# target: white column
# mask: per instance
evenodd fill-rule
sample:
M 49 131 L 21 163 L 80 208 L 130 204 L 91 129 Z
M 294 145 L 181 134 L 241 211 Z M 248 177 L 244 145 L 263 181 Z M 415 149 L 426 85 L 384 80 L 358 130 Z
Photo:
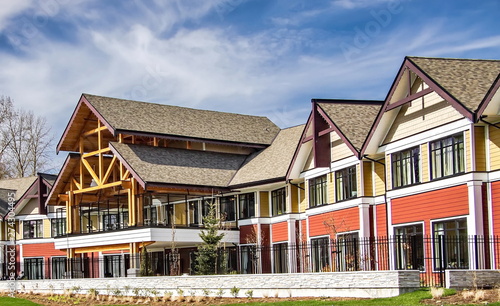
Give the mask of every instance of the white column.
M 469 211 L 469 215 L 467 219 L 467 235 L 483 235 L 484 233 L 483 217 L 482 196 L 482 181 L 470 181 L 467 183 L 468 189 Z
M 296 225 L 295 227 L 296 222 L 295 219 L 291 218 L 287 220 L 288 234 L 288 245 L 289 249 L 288 254 L 288 271 L 291 273 L 297 272 L 297 264 L 296 260 L 297 256 L 296 252 L 297 248 L 296 249 L 297 244 L 296 237 Z
M 366 203 L 362 203 L 358 206 L 359 208 L 359 216 L 360 228 L 359 232 L 360 244 L 359 243 L 360 251 L 359 253 L 360 259 L 359 261 L 361 270 L 370 270 L 370 264 L 371 260 L 370 255 L 370 247 L 366 244 L 367 240 L 370 236 L 370 218 L 369 211 L 370 205 Z

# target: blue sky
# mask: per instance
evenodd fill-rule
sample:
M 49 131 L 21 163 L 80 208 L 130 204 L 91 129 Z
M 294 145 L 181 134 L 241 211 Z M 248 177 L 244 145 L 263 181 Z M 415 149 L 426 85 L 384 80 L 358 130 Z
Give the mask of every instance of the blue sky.
M 0 95 L 10 96 L 18 106 L 31 110 L 48 118 L 57 142 L 81 94 L 85 93 L 199 108 L 267 116 L 282 128 L 306 122 L 312 98 L 384 99 L 405 56 L 454 57 L 500 59 L 500 1 L 446 0 L 220 0 L 133 0 L 129 1 L 109 0 L 0 0 Z

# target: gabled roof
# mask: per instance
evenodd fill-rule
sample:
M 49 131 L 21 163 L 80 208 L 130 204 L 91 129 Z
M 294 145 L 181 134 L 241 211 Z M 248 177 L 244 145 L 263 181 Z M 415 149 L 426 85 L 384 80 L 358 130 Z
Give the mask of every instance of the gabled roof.
M 297 126 L 281 130 L 273 142 L 268 148 L 250 155 L 231 181 L 231 187 L 236 187 L 246 185 L 257 184 L 273 180 L 284 180 L 293 158 L 296 148 L 300 141 L 305 125 Z
M 330 119 L 335 126 L 334 130 L 338 133 L 343 135 L 350 143 L 354 149 L 358 152 L 360 151 L 373 125 L 376 118 L 382 107 L 383 101 L 349 100 L 330 100 L 316 99 L 314 100 Z
M 444 90 L 464 106 L 471 112 L 477 111 L 481 103 L 496 80 L 500 73 L 500 60 L 494 60 L 464 59 L 440 58 L 408 57 L 406 58 L 416 66 Z
M 263 147 L 270 145 L 280 129 L 266 117 L 245 115 L 230 113 L 195 109 L 183 107 L 143 102 L 83 94 L 77 107 L 58 145 L 58 150 L 69 150 L 75 147 L 73 137 L 66 137 L 70 135 L 80 135 L 83 121 L 88 115 L 89 111 L 95 114 L 106 126 L 115 137 L 119 133 L 177 138 L 198 141 L 211 141 Z
M 2 189 L 4 188 L 0 189 L 0 216 L 2 217 L 6 215 L 9 211 L 9 199 L 15 191 L 16 190 L 10 189 Z
M 14 179 L 10 179 L 0 180 L 0 189 L 6 189 L 15 191 L 16 195 L 15 194 L 15 199 L 16 201 L 20 199 L 29 189 L 37 179 L 39 177 L 35 176 L 19 178 Z
M 244 161 L 246 157 L 245 155 L 203 151 L 169 148 L 155 147 L 143 145 L 136 145 L 111 142 L 110 147 L 112 151 L 127 167 L 139 180 L 142 185 L 164 185 L 184 187 L 192 186 L 199 186 L 204 189 L 212 187 L 226 188 L 234 175 Z

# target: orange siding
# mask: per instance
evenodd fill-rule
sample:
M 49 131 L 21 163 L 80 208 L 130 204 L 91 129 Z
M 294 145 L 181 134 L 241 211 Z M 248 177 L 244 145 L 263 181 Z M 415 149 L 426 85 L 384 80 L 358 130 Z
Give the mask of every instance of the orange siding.
M 44 256 L 42 257 L 59 256 L 66 256 L 66 252 L 64 252 L 60 250 L 56 250 L 54 247 L 54 243 L 41 243 L 37 244 L 24 244 L 23 247 L 23 256 L 26 257 L 39 257 Z
M 256 237 L 253 237 L 256 235 L 257 231 L 257 226 L 255 225 L 248 225 L 244 226 L 241 226 L 240 229 L 240 243 L 244 244 L 249 243 L 255 243 L 256 241 Z
M 261 224 L 261 234 L 262 240 L 263 240 L 261 244 L 264 245 L 269 245 L 270 239 L 270 225 L 268 224 Z
M 387 236 L 387 205 L 385 204 L 380 204 L 382 205 L 378 205 L 375 207 L 376 213 L 376 231 L 375 236 Z
M 288 240 L 288 223 L 286 222 L 279 222 L 281 223 L 272 224 L 272 236 L 273 242 L 286 241 Z
M 433 219 L 450 217 L 462 215 L 466 215 L 469 213 L 468 200 L 468 190 L 466 185 L 462 185 L 434 191 L 421 194 L 409 196 L 392 200 L 392 223 L 397 224 L 421 221 L 426 221 L 426 234 L 430 233 L 429 221 Z
M 493 229 L 492 235 L 500 235 L 500 181 L 496 181 L 498 182 L 492 182 L 491 185 L 492 211 Z
M 333 238 L 336 233 L 359 230 L 359 211 L 358 207 L 350 208 L 338 211 L 330 212 L 322 214 L 309 217 L 309 231 L 310 237 L 329 234 Z

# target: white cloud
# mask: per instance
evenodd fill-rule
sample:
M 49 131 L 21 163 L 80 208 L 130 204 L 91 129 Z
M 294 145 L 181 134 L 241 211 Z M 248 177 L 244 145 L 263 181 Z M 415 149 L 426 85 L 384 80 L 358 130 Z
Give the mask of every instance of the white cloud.
M 353 9 L 364 8 L 378 5 L 384 3 L 389 2 L 393 2 L 397 1 L 399 2 L 402 0 L 333 0 L 333 5 L 344 9 Z
M 5 28 L 9 21 L 12 17 L 27 9 L 31 7 L 33 0 L 17 0 L 13 1 L 7 0 L 2 0 L 0 3 L 1 7 L 0 12 L 0 32 Z

